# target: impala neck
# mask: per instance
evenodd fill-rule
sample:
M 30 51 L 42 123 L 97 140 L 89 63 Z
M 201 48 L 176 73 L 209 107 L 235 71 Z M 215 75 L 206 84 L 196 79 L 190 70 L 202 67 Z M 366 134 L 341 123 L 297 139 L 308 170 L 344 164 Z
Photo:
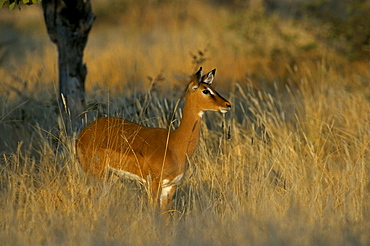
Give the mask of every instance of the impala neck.
M 201 120 L 201 114 L 199 110 L 192 104 L 190 98 L 186 98 L 184 107 L 183 116 L 180 124 L 178 128 L 172 133 L 174 143 L 175 147 L 179 154 L 191 157 L 197 146 L 199 140 Z

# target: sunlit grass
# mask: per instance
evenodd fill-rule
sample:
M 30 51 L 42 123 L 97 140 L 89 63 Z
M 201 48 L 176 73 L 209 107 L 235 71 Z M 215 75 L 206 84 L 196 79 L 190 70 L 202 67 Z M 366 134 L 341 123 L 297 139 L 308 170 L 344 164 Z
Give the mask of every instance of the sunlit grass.
M 95 242 L 105 244 L 190 244 L 194 242 L 220 244 L 268 243 L 273 245 L 276 239 L 283 243 L 308 245 L 332 242 L 363 243 L 368 242 L 369 175 L 367 164 L 369 160 L 368 109 L 366 99 L 358 95 L 349 95 L 341 85 L 329 87 L 323 86 L 312 94 L 306 84 L 300 89 L 270 94 L 249 87 L 243 88 L 235 84 L 234 93 L 228 95 L 234 105 L 233 111 L 224 119 L 216 113 L 208 113 L 203 125 L 201 141 L 195 155 L 190 161 L 191 167 L 175 196 L 172 221 L 168 225 L 148 204 L 144 189 L 132 182 L 116 183 L 88 182 L 75 157 L 73 139 L 62 139 L 46 129 L 57 123 L 50 119 L 43 122 L 43 128 L 32 126 L 8 132 L 16 138 L 19 131 L 32 131 L 14 151 L 2 154 L 2 215 L 3 239 L 16 238 L 19 244 L 74 244 L 88 245 Z M 145 107 L 131 95 L 122 94 L 120 99 L 113 99 L 111 115 L 130 115 L 139 122 L 141 114 L 147 125 L 166 125 L 175 105 L 166 106 L 165 101 L 176 101 L 160 95 L 150 94 L 150 102 L 146 113 L 131 112 L 130 105 L 136 104 L 138 109 Z M 230 127 L 232 138 L 228 139 L 228 127 Z M 11 124 L 3 121 L 2 128 Z M 246 108 L 250 113 L 243 112 Z

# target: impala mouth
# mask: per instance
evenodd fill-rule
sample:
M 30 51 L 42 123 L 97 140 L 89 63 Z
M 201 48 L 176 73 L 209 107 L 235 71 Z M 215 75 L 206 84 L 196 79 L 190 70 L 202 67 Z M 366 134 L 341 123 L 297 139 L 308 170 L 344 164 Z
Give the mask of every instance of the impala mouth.
M 227 108 L 220 108 L 220 112 L 224 114 L 228 112 L 229 110 L 230 112 L 231 107 Z

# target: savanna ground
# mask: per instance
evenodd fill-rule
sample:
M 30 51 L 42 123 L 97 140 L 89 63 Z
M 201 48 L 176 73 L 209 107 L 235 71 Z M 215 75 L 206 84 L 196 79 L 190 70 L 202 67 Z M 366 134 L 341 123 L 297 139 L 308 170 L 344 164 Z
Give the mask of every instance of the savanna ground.
M 212 111 L 204 116 L 200 145 L 191 161 L 190 169 L 176 193 L 172 207 L 172 219 L 168 224 L 148 204 L 144 189 L 134 182 L 88 182 L 75 157 L 74 137 L 66 137 L 58 117 L 57 96 L 57 50 L 47 37 L 40 6 L 24 6 L 21 12 L 2 9 L 0 15 L 0 233 L 1 245 L 366 245 L 370 244 L 370 123 L 370 83 L 368 46 L 359 47 L 348 34 L 351 30 L 343 24 L 344 35 L 322 17 L 331 15 L 330 7 L 340 8 L 340 4 L 328 5 L 297 0 L 301 5 L 294 7 L 294 1 L 235 1 L 231 4 L 224 1 L 122 1 L 115 2 L 93 1 L 93 10 L 97 16 L 85 53 L 88 75 L 86 86 L 89 105 L 87 121 L 106 115 L 119 116 L 150 126 L 168 127 L 174 116 L 176 126 L 181 115 L 181 106 L 176 110 L 177 100 L 182 97 L 190 75 L 202 65 L 206 71 L 217 68 L 215 86 L 234 106 L 225 117 Z M 303 6 L 314 14 L 318 11 L 318 19 L 301 12 Z

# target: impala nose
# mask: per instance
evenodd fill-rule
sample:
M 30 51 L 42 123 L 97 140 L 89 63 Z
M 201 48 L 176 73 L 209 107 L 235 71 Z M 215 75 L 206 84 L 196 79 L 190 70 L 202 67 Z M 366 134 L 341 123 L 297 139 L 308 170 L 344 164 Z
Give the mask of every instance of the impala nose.
M 221 113 L 225 113 L 229 111 L 230 111 L 231 107 L 231 104 L 228 102 L 227 101 L 225 105 L 226 107 L 227 108 L 222 108 L 220 109 Z

